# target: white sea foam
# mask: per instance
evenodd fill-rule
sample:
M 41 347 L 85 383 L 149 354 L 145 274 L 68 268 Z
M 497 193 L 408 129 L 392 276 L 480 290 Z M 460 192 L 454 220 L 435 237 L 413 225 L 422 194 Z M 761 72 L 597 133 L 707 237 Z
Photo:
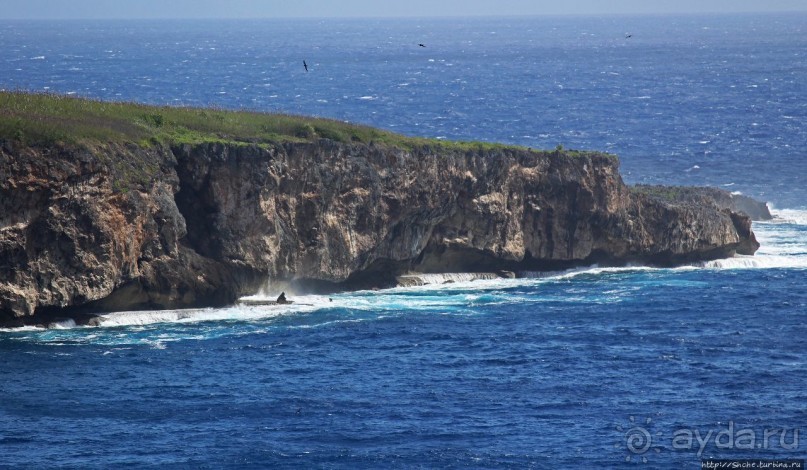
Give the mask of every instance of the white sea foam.
M 263 306 L 257 305 L 253 306 L 237 305 L 226 308 L 189 309 L 148 311 L 118 312 L 101 315 L 100 327 L 138 326 L 142 326 L 160 323 L 189 323 L 213 321 L 249 321 L 266 319 L 297 312 L 305 312 L 320 308 L 327 302 L 327 297 L 323 302 L 322 295 L 294 298 L 295 304 Z M 317 298 L 316 302 L 311 298 Z
M 99 316 L 101 321 L 100 325 L 105 327 L 124 326 L 141 326 L 155 323 L 178 322 L 187 321 L 191 319 L 199 317 L 203 310 L 163 310 L 159 311 L 145 311 L 117 312 Z
M 399 281 L 405 286 L 441 285 L 445 284 L 461 282 L 467 282 L 485 279 L 495 279 L 501 277 L 494 273 L 438 273 L 434 274 L 430 273 L 425 273 L 421 274 L 411 274 L 400 276 Z
M 29 332 L 42 331 L 42 327 L 30 325 L 28 326 L 17 327 L 7 328 L 0 328 L 0 332 L 14 332 L 18 333 L 21 332 Z
M 760 224 L 787 224 L 807 226 L 807 210 L 791 209 L 777 209 L 773 207 L 769 207 L 774 218 L 772 221 L 761 222 Z
M 745 256 L 739 255 L 732 258 L 709 261 L 701 264 L 702 267 L 713 269 L 760 269 L 783 268 L 807 268 L 807 257 L 773 256 Z
M 60 320 L 49 323 L 48 326 L 49 329 L 66 329 L 75 328 L 77 323 L 72 319 L 63 319 L 65 320 Z

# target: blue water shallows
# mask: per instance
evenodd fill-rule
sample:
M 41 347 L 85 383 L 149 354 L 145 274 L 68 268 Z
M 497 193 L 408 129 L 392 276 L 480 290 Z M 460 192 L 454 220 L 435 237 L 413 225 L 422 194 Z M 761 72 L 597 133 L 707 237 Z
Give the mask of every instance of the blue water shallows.
M 619 154 L 629 182 L 715 185 L 772 201 L 779 219 L 753 226 L 762 245 L 759 254 L 675 269 L 591 268 L 514 280 L 475 281 L 331 296 L 295 296 L 296 304 L 277 308 L 255 307 L 109 314 L 101 328 L 20 329 L 0 332 L 0 466 L 47 467 L 185 466 L 190 467 L 562 467 L 607 468 L 626 464 L 697 469 L 701 458 L 804 458 L 805 409 L 807 310 L 806 84 L 807 16 L 730 16 L 404 20 L 125 22 L 0 22 L 0 86 L 160 104 L 208 105 L 317 115 L 375 125 L 411 135 L 606 150 Z M 703 439 L 686 445 L 687 432 Z

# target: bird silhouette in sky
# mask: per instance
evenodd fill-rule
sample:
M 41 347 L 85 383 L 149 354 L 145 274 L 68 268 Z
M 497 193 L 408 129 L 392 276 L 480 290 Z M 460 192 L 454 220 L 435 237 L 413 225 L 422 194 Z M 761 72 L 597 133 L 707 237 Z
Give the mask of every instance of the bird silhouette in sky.
M 630 33 L 626 33 L 625 36 L 626 39 L 632 38 L 633 35 Z
M 303 60 L 303 64 L 306 72 L 308 72 L 308 66 L 305 60 Z
M 421 43 L 417 44 L 421 47 L 425 47 L 424 48 L 426 47 L 425 44 Z

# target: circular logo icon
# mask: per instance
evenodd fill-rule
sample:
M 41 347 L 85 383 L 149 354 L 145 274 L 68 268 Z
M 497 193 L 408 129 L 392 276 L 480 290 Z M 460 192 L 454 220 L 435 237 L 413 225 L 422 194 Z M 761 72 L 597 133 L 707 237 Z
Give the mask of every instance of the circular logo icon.
M 633 456 L 641 456 L 641 461 L 647 463 L 648 460 L 645 454 L 652 449 L 656 454 L 660 453 L 660 448 L 653 447 L 654 441 L 654 437 L 659 437 L 663 434 L 659 432 L 652 434 L 649 428 L 652 421 L 649 417 L 642 423 L 638 423 L 634 416 L 629 417 L 630 424 L 627 429 L 622 426 L 616 426 L 616 430 L 622 433 L 624 440 L 615 445 L 616 448 L 622 448 L 624 444 L 628 451 L 628 455 L 624 458 L 626 462 L 630 462 Z
M 643 427 L 638 426 L 627 430 L 625 434 L 626 445 L 629 452 L 640 455 L 646 453 L 650 448 L 652 444 L 652 437 L 649 431 Z

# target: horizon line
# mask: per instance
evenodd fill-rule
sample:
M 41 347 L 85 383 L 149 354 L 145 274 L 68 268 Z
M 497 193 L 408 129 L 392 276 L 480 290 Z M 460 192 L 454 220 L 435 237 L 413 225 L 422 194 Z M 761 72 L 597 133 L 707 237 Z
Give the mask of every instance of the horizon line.
M 557 13 L 513 14 L 490 15 L 486 14 L 436 15 L 421 16 L 415 15 L 405 15 L 387 16 L 379 15 L 357 16 L 350 15 L 308 16 L 200 16 L 193 17 L 157 16 L 120 17 L 116 16 L 90 17 L 34 17 L 30 16 L 10 17 L 0 17 L 0 21 L 94 21 L 113 20 L 117 21 L 166 20 L 172 21 L 181 20 L 322 20 L 342 19 L 347 20 L 396 20 L 454 19 L 461 18 L 471 19 L 490 18 L 519 18 L 598 17 L 648 17 L 701 16 L 723 16 L 756 14 L 763 15 L 807 14 L 807 10 L 746 10 L 729 12 L 721 11 L 675 12 L 650 12 L 628 13 L 623 12 L 609 13 Z

